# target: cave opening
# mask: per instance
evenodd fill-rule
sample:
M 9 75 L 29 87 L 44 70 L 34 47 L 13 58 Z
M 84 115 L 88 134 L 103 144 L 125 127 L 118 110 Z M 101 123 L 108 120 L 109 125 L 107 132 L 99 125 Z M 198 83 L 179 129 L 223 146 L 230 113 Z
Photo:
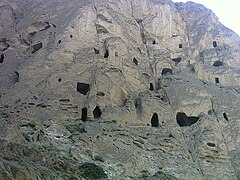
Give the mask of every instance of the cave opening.
M 77 91 L 82 94 L 85 95 L 89 92 L 90 88 L 90 85 L 86 83 L 82 83 L 78 82 L 77 85 Z
M 176 66 L 181 62 L 182 58 L 180 57 L 176 57 L 178 58 L 172 58 L 172 62 L 173 60 L 175 62 L 175 66 Z
M 213 41 L 213 47 L 217 47 L 217 42 L 215 41 Z
M 161 75 L 165 75 L 170 74 L 172 75 L 173 74 L 172 69 L 168 68 L 164 68 L 162 71 Z
M 179 48 L 183 48 L 183 45 L 181 44 L 179 44 Z
M 152 44 L 155 45 L 156 43 L 155 39 L 154 41 L 153 39 Z
M 81 117 L 82 121 L 87 121 L 87 108 L 85 107 L 83 108 L 82 109 L 82 116 Z
M 5 57 L 4 54 L 1 54 L 0 59 L 0 63 L 3 63 Z
M 229 120 L 226 113 L 223 113 L 223 116 L 226 121 L 228 121 Z
M 102 113 L 101 108 L 100 110 L 99 106 L 96 106 L 94 110 L 93 111 L 94 119 L 97 119 L 101 117 Z
M 217 77 L 215 77 L 215 83 L 218 84 L 219 82 L 219 78 Z
M 109 56 L 109 51 L 106 49 L 105 51 L 104 58 L 108 58 Z
M 137 65 L 140 63 L 138 61 L 134 56 L 133 61 L 133 62 L 136 66 Z
M 159 123 L 158 114 L 156 113 L 154 113 L 151 119 L 151 126 L 154 127 L 159 127 Z
M 95 48 L 94 49 L 95 54 L 99 54 L 99 50 Z
M 149 90 L 151 91 L 155 90 L 154 89 L 153 83 L 150 83 L 150 87 Z
M 224 64 L 220 61 L 215 61 L 213 65 L 214 67 L 218 67 L 223 65 Z
M 177 122 L 180 127 L 186 126 L 190 126 L 195 123 L 199 120 L 199 117 L 191 117 L 193 116 L 188 117 L 185 113 L 181 112 L 178 112 L 176 116 L 176 118 Z
M 32 46 L 32 54 L 33 54 L 42 48 L 42 42 L 35 44 Z

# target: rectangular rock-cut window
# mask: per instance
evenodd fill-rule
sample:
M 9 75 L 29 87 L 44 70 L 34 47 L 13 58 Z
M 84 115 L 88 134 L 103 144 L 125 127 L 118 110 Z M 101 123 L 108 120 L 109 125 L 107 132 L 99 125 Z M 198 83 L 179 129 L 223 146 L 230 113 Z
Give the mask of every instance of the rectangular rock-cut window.
M 217 83 L 219 83 L 219 78 L 217 77 L 215 77 L 215 83 L 219 84 Z
M 179 48 L 183 48 L 183 45 L 181 44 L 179 44 Z

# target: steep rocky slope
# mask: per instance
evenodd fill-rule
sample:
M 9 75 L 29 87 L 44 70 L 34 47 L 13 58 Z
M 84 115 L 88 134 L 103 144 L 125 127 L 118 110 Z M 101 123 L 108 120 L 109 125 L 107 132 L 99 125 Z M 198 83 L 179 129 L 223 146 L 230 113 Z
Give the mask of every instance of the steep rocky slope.
M 169 0 L 64 0 L 53 1 L 39 0 L 0 0 L 0 7 L 0 142 L 0 179 L 172 179 L 184 179 L 188 180 L 199 179 L 218 179 L 235 180 L 240 179 L 240 107 L 240 39 L 234 32 L 223 26 L 212 12 L 201 5 L 190 2 L 186 3 L 174 3 Z

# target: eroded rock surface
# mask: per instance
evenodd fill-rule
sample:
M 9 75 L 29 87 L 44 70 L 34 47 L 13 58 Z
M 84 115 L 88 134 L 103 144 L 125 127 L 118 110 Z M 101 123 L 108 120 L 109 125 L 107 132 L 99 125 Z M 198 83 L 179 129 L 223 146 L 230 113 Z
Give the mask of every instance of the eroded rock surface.
M 240 115 L 240 39 L 234 32 L 223 26 L 213 12 L 201 5 L 190 2 L 186 3 L 174 3 L 169 0 L 90 0 L 54 1 L 38 0 L 0 1 L 0 142 L 0 179 L 80 179 L 84 178 L 95 179 L 204 179 L 216 179 L 236 180 L 240 178 L 240 147 L 239 143 Z

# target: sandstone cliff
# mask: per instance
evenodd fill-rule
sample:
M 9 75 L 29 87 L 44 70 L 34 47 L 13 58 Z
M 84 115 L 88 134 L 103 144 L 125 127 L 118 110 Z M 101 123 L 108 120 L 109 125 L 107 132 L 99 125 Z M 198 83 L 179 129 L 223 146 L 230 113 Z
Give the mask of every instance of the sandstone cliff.
M 184 3 L 174 3 L 169 0 L 62 0 L 55 1 L 36 0 L 0 0 L 0 142 L 0 179 L 170 179 L 235 180 L 240 179 L 240 85 L 240 37 L 221 24 L 213 12 L 201 5 L 190 2 Z

